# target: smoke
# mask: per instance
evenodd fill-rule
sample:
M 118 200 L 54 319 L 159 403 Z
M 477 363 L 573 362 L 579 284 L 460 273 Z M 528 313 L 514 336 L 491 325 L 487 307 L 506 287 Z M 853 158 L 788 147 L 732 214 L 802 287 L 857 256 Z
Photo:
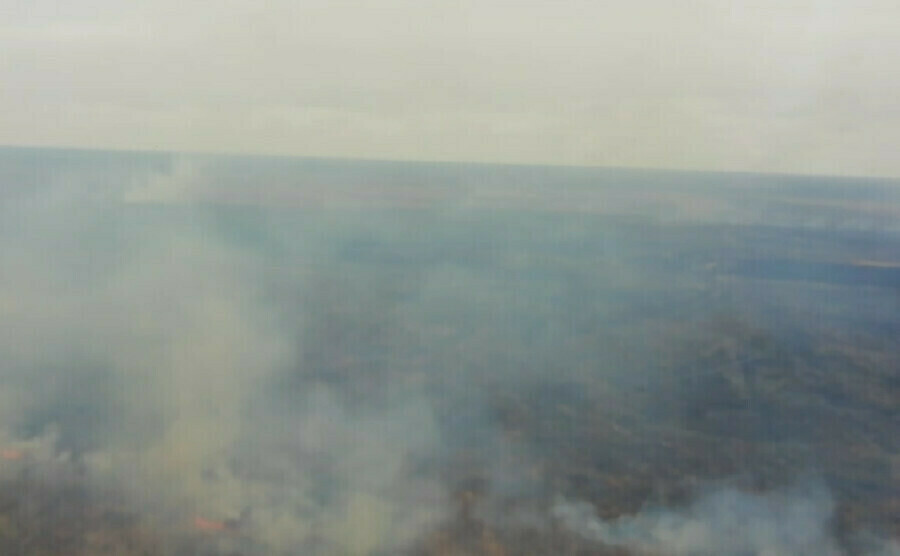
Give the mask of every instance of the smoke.
M 559 499 L 550 512 L 566 528 L 586 538 L 608 545 L 626 547 L 642 554 L 731 554 L 780 555 L 805 554 L 837 555 L 846 553 L 833 534 L 834 502 L 830 493 L 821 483 L 808 484 L 764 492 L 749 492 L 730 487 L 711 488 L 683 508 L 646 507 L 636 514 L 605 520 L 600 519 L 590 503 Z M 859 538 L 856 553 L 879 555 L 896 554 L 899 548 L 895 543 Z
M 714 450 L 705 438 L 665 428 L 688 414 L 709 431 L 729 403 L 764 408 L 770 388 L 744 361 L 782 362 L 761 333 L 751 349 L 719 329 L 708 358 L 734 351 L 735 369 L 688 360 L 666 347 L 667 338 L 704 338 L 683 332 L 711 312 L 695 278 L 616 224 L 595 216 L 550 218 L 526 203 L 514 214 L 427 203 L 467 197 L 421 169 L 408 175 L 393 166 L 266 163 L 153 155 L 110 157 L 85 154 L 50 157 L 4 176 L 20 185 L 0 206 L 0 498 L 8 485 L 79 484 L 100 500 L 129 509 L 158 542 L 161 553 L 260 554 L 388 554 L 444 550 L 442 530 L 484 543 L 468 552 L 487 552 L 496 537 L 523 551 L 532 535 L 549 539 L 532 550 L 565 554 L 569 544 L 551 544 L 554 521 L 584 541 L 643 550 L 682 553 L 841 553 L 832 530 L 837 503 L 824 487 L 753 494 L 728 489 L 708 493 L 682 509 L 627 511 L 654 494 L 649 476 L 672 484 L 700 468 L 714 478 L 741 470 L 725 462 L 756 453 L 744 445 Z M 377 190 L 378 183 L 412 183 L 429 178 L 430 193 L 393 211 L 392 198 L 408 190 Z M 619 519 L 600 520 L 594 510 L 602 487 L 621 489 L 609 495 Z M 325 210 L 309 210 L 330 177 L 344 186 Z M 359 210 L 366 194 L 384 204 L 377 212 Z M 720 407 L 684 407 L 709 398 L 725 402 Z M 796 454 L 779 445 L 777 462 Z M 553 501 L 555 494 L 592 503 Z M 751 418 L 733 425 L 757 431 Z M 780 374 L 791 391 L 793 374 Z M 677 366 L 703 367 L 691 375 Z M 811 401 L 802 411 L 823 411 Z
M 590 504 L 562 501 L 554 506 L 553 513 L 565 526 L 589 538 L 608 544 L 632 547 L 644 551 L 661 551 L 674 554 L 819 554 L 826 555 L 839 553 L 836 542 L 830 537 L 829 524 L 833 510 L 833 501 L 823 488 L 794 492 L 748 493 L 729 488 L 714 491 L 699 498 L 690 505 L 680 510 L 646 509 L 637 514 L 608 521 L 599 520 Z
M 28 461 L 75 461 L 96 483 L 113 483 L 128 494 L 147 520 L 175 531 L 188 525 L 192 515 L 221 520 L 243 518 L 241 535 L 250 538 L 261 553 L 286 552 L 366 554 L 404 544 L 443 516 L 445 492 L 433 477 L 417 476 L 416 458 L 437 451 L 438 436 L 430 406 L 414 394 L 380 407 L 357 408 L 341 397 L 340 387 L 315 380 L 297 359 L 301 316 L 295 315 L 293 326 L 284 327 L 278 306 L 266 299 L 265 260 L 221 237 L 209 219 L 160 215 L 154 203 L 184 200 L 198 179 L 196 167 L 180 162 L 171 171 L 139 173 L 127 180 L 117 173 L 75 184 L 70 178 L 47 186 L 5 211 L 4 235 L 0 241 L 0 313 L 3 393 L 0 409 L 3 448 L 25 454 Z M 276 399 L 271 390 L 286 375 L 301 377 L 289 396 Z
M 203 181 L 204 175 L 202 165 L 198 161 L 187 158 L 178 158 L 173 164 L 172 168 L 166 171 L 153 173 L 148 176 L 143 176 L 135 180 L 131 187 L 125 190 L 122 200 L 127 203 L 183 203 L 188 202 L 203 193 L 208 185 Z

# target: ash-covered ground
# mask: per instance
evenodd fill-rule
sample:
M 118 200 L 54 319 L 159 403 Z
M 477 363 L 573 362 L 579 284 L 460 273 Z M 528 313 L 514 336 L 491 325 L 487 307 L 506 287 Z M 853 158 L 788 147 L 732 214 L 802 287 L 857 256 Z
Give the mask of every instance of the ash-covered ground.
M 0 168 L 0 554 L 132 555 L 533 554 L 900 554 L 900 182 L 817 177 L 225 157 L 2 148 Z

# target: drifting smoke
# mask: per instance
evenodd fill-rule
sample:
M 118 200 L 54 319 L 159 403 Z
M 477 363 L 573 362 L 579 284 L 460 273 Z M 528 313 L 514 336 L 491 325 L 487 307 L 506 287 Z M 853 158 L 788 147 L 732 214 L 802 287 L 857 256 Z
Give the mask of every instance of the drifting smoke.
M 749 554 L 774 556 L 800 554 L 836 555 L 845 553 L 833 535 L 834 503 L 830 494 L 822 485 L 818 484 L 761 493 L 746 492 L 733 488 L 720 488 L 709 491 L 684 508 L 647 508 L 636 514 L 609 520 L 601 520 L 589 503 L 558 500 L 551 513 L 568 529 L 582 536 L 608 545 L 626 547 L 643 554 Z M 887 542 L 874 542 L 875 546 L 865 546 L 864 554 L 883 555 L 900 554 L 900 546 Z
M 607 544 L 630 547 L 644 551 L 661 551 L 674 554 L 769 554 L 773 555 L 806 554 L 834 555 L 839 553 L 836 543 L 830 536 L 830 521 L 834 505 L 824 488 L 807 492 L 754 494 L 731 489 L 722 489 L 701 497 L 688 507 L 679 511 L 660 509 L 645 510 L 636 515 L 605 521 L 599 519 L 590 504 L 560 501 L 553 509 L 553 513 L 565 526 L 582 535 Z
M 153 205 L 121 203 L 168 201 L 189 193 L 197 171 L 181 163 L 172 174 L 142 176 L 108 175 L 89 183 L 53 182 L 6 207 L 0 253 L 3 400 L 0 409 L 5 460 L 76 461 L 98 482 L 114 482 L 148 510 L 146 518 L 165 528 L 189 523 L 193 514 L 204 529 L 215 529 L 215 520 L 243 519 L 241 532 L 254 542 L 244 550 L 291 552 L 307 545 L 308 552 L 361 554 L 404 545 L 442 516 L 444 492 L 432 477 L 415 477 L 414 458 L 436 452 L 437 438 L 430 406 L 412 395 L 386 408 L 355 409 L 342 400 L 336 387 L 301 377 L 288 404 L 266 392 L 286 374 L 305 376 L 295 360 L 298 327 L 286 329 L 275 319 L 282 312 L 265 297 L 260 258 L 221 239 L 209 223 L 187 218 L 158 218 Z
M 622 227 L 589 217 L 560 219 L 532 212 L 539 201 L 523 200 L 512 215 L 479 216 L 472 204 L 502 200 L 509 190 L 481 201 L 463 188 L 429 184 L 430 173 L 385 169 L 390 186 L 369 197 L 380 209 L 366 212 L 347 181 L 365 183 L 374 168 L 312 163 L 299 186 L 290 181 L 294 166 L 266 175 L 263 167 L 218 160 L 141 156 L 49 155 L 39 164 L 13 152 L 3 179 L 18 183 L 0 201 L 0 482 L 22 486 L 40 475 L 43 485 L 75 485 L 130 509 L 155 537 L 161 554 L 380 554 L 453 552 L 441 532 L 479 520 L 488 529 L 460 529 L 481 544 L 469 553 L 492 553 L 493 531 L 508 541 L 521 531 L 549 537 L 554 522 L 594 547 L 611 545 L 671 553 L 838 554 L 845 548 L 831 533 L 836 504 L 824 489 L 753 494 L 724 489 L 702 497 L 681 511 L 628 511 L 651 494 L 656 474 L 680 475 L 711 447 L 700 433 L 685 436 L 658 423 L 676 421 L 711 435 L 723 408 L 700 401 L 711 399 L 753 410 L 768 401 L 767 384 L 747 370 L 746 361 L 774 362 L 781 352 L 757 336 L 749 355 L 736 338 L 719 339 L 703 353 L 724 354 L 725 364 L 670 357 L 667 345 L 700 337 L 682 332 L 712 313 L 703 281 L 680 269 Z M 738 423 L 747 437 L 710 456 L 710 479 L 743 471 L 730 461 L 771 429 L 753 420 L 760 411 Z M 613 497 L 617 519 L 600 520 L 589 503 L 552 502 L 554 495 L 597 501 L 597 485 L 626 485 Z M 535 544 L 537 553 L 565 553 L 564 544 Z M 654 446 L 689 445 L 681 454 L 657 454 Z M 792 474 L 808 462 L 798 456 L 777 473 Z M 582 209 L 562 198 L 554 210 Z M 716 369 L 709 377 L 692 369 Z

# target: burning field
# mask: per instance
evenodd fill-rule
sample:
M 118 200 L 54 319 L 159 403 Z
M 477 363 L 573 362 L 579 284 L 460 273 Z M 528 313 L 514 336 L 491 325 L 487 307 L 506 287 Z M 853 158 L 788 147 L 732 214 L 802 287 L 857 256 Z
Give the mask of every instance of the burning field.
M 0 155 L 0 292 L 0 555 L 261 555 L 900 554 L 900 282 L 900 235 L 882 215 L 900 204 L 895 185 L 762 177 L 273 160 L 253 160 L 8 149 Z

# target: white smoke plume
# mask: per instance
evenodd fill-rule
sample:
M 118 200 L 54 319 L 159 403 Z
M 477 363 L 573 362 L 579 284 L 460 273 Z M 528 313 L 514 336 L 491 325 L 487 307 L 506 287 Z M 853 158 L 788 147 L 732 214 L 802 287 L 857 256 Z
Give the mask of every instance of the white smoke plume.
M 0 353 L 3 357 L 0 440 L 9 458 L 0 471 L 11 473 L 26 462 L 76 461 L 96 482 L 113 481 L 132 498 L 149 522 L 170 531 L 188 530 L 193 516 L 219 521 L 241 519 L 241 534 L 255 553 L 364 553 L 403 546 L 442 517 L 446 505 L 442 488 L 432 478 L 415 476 L 415 458 L 438 449 L 431 407 L 414 393 L 386 408 L 353 408 L 330 387 L 304 379 L 288 406 L 265 393 L 284 373 L 304 374 L 297 361 L 297 327 L 279 328 L 278 308 L 263 297 L 258 256 L 222 241 L 208 223 L 190 219 L 159 219 L 130 202 L 183 202 L 199 179 L 194 167 L 180 162 L 169 172 L 149 172 L 144 186 L 127 175 L 102 175 L 82 183 L 63 178 L 5 208 L 0 254 Z
M 0 167 L 12 188 L 0 191 L 0 499 L 27 483 L 77 485 L 128 508 L 159 540 L 162 554 L 320 555 L 412 554 L 432 540 L 440 548 L 442 528 L 477 538 L 484 553 L 497 536 L 522 549 L 521 529 L 552 537 L 554 519 L 574 537 L 638 551 L 683 554 L 840 554 L 845 548 L 831 533 L 836 502 L 823 487 L 755 495 L 731 489 L 710 492 L 682 509 L 651 509 L 605 522 L 585 503 L 561 501 L 547 511 L 554 493 L 589 498 L 582 490 L 608 484 L 639 485 L 618 494 L 623 500 L 647 499 L 638 475 L 661 469 L 676 477 L 706 445 L 698 434 L 670 470 L 654 459 L 684 438 L 658 422 L 688 415 L 717 417 L 736 404 L 746 410 L 764 392 L 745 361 L 788 361 L 762 334 L 748 356 L 740 337 L 699 344 L 711 354 L 725 353 L 728 373 L 708 381 L 701 368 L 687 386 L 679 380 L 684 368 L 666 367 L 665 332 L 674 328 L 690 339 L 700 335 L 689 318 L 668 329 L 661 306 L 703 313 L 709 298 L 694 293 L 703 283 L 679 269 L 680 259 L 635 247 L 648 241 L 595 217 L 543 216 L 538 209 L 556 195 L 536 170 L 496 169 L 497 199 L 514 196 L 520 178 L 542 195 L 518 204 L 511 217 L 492 203 L 472 208 L 452 204 L 477 187 L 456 174 L 373 163 L 257 161 L 154 155 L 60 153 Z M 768 434 L 779 422 L 746 422 L 745 434 Z M 587 197 L 589 176 L 573 171 Z M 361 210 L 371 198 L 381 203 L 380 210 Z M 613 193 L 632 204 L 624 188 Z
M 819 484 L 759 493 L 747 492 L 731 487 L 713 489 L 682 508 L 647 507 L 638 513 L 609 520 L 601 520 L 589 503 L 559 499 L 552 508 L 552 515 L 566 528 L 586 538 L 608 545 L 625 547 L 641 554 L 786 556 L 799 554 L 833 556 L 847 554 L 833 535 L 832 525 L 834 502 L 828 490 Z M 866 552 L 873 555 L 897 554 L 897 545 L 882 541 Z

